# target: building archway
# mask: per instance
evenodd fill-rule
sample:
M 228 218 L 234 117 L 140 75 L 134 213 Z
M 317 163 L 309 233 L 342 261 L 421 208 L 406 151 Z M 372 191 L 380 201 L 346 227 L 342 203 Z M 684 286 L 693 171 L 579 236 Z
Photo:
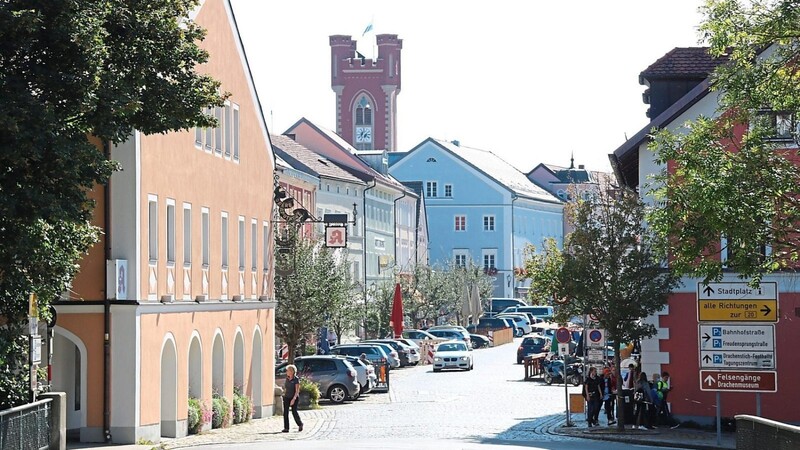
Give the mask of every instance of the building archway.
M 188 396 L 191 398 L 202 399 L 203 397 L 202 383 L 203 379 L 202 360 L 202 347 L 199 335 L 195 332 L 192 337 L 190 344 L 188 355 Z
M 66 393 L 67 434 L 72 438 L 79 439 L 81 430 L 86 428 L 87 405 L 87 350 L 83 342 L 76 335 L 61 327 L 54 327 L 52 371 L 52 382 L 51 387 L 53 391 Z
M 244 376 L 244 343 L 241 330 L 237 329 L 236 335 L 234 340 L 233 371 L 234 378 L 233 379 L 235 389 L 239 389 L 241 393 L 245 393 Z
M 162 347 L 161 356 L 161 381 L 160 404 L 160 435 L 163 437 L 179 437 L 177 415 L 177 353 L 174 339 L 171 334 L 167 334 Z
M 254 333 L 253 340 L 253 346 L 251 356 L 248 387 L 248 393 L 254 407 L 254 418 L 259 418 L 263 417 L 262 406 L 263 399 L 262 394 L 262 339 L 260 331 L 257 325 Z
M 212 393 L 225 397 L 225 349 L 223 337 L 221 331 L 217 330 L 214 339 L 212 349 Z

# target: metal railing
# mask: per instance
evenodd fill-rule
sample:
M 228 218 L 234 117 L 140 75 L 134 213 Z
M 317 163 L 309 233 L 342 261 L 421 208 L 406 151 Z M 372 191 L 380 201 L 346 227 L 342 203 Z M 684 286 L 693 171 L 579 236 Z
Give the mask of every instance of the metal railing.
M 7 450 L 43 450 L 49 447 L 51 431 L 52 399 L 46 399 L 6 410 L 0 412 L 0 449 Z

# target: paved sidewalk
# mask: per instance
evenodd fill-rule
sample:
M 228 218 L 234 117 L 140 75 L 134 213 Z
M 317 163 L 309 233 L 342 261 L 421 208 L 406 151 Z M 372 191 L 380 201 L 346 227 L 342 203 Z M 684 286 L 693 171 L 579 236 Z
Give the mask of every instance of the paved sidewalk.
M 674 429 L 664 426 L 649 430 L 632 429 L 631 426 L 626 426 L 624 432 L 617 432 L 617 425 L 588 428 L 582 414 L 575 414 L 572 418 L 576 426 L 572 427 L 564 427 L 564 420 L 560 420 L 560 425 L 551 429 L 554 433 L 566 436 L 628 443 L 633 445 L 637 444 L 668 447 L 686 448 L 704 450 L 709 449 L 736 449 L 736 433 L 722 432 L 720 445 L 717 445 L 717 435 L 715 431 L 709 431 L 679 427 Z

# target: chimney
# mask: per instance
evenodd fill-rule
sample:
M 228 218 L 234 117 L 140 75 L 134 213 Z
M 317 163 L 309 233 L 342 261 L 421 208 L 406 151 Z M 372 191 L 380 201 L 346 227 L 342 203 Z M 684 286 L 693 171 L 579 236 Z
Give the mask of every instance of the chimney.
M 451 143 L 456 146 L 459 147 L 460 147 L 460 141 L 458 140 L 452 140 Z
M 581 164 L 582 165 L 578 165 L 578 169 L 583 170 L 585 169 L 585 166 Z

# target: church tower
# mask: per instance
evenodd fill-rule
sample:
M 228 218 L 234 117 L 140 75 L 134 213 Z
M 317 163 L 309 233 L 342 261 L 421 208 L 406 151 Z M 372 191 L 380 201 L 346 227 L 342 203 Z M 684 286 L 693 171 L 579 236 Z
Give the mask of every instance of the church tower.
M 336 132 L 357 149 L 362 150 L 386 150 L 390 152 L 397 150 L 397 114 L 396 100 L 401 88 L 401 79 L 400 75 L 402 40 L 391 34 L 381 34 L 376 36 L 378 51 L 377 59 L 368 59 L 356 51 L 357 42 L 349 36 L 339 35 L 330 36 L 331 58 L 331 86 L 336 95 Z

